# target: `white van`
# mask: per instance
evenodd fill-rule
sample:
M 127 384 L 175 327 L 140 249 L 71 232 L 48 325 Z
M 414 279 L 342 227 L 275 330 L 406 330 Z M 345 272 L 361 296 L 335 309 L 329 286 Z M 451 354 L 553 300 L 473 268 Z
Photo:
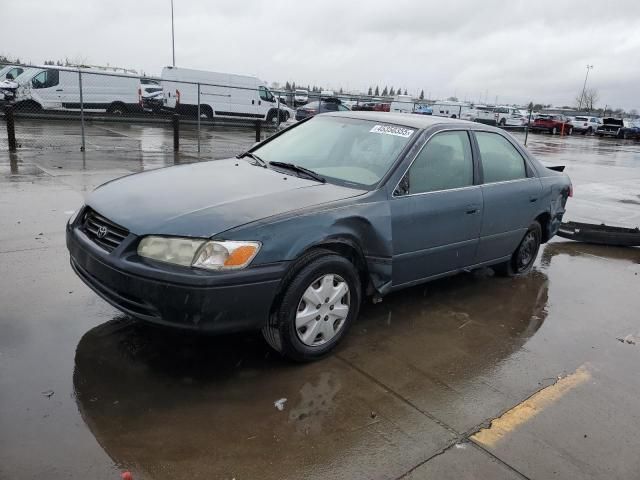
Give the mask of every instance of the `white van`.
M 463 102 L 449 101 L 440 101 L 435 103 L 431 106 L 434 116 L 440 116 L 454 118 L 459 118 L 472 107 L 468 104 Z
M 256 77 L 189 69 L 176 67 L 166 67 L 162 69 L 161 82 L 163 89 L 163 100 L 165 108 L 185 115 L 197 115 L 198 101 L 198 82 L 200 86 L 200 113 L 208 118 L 223 118 L 265 120 L 272 123 L 277 119 L 278 111 L 276 99 L 264 82 Z M 280 121 L 286 121 L 290 115 L 286 110 L 280 109 Z
M 413 98 L 409 95 L 396 95 L 390 106 L 390 112 L 413 113 L 415 104 Z
M 91 111 L 99 111 L 118 114 L 141 110 L 140 85 L 140 80 L 138 76 L 124 74 L 110 75 L 101 74 L 99 70 L 87 68 L 58 67 L 54 68 L 39 67 L 27 69 L 17 80 L 18 86 L 15 93 L 15 101 L 16 109 L 29 111 L 48 110 L 80 110 L 80 89 L 79 70 L 82 75 L 83 109 Z
M 0 82 L 6 80 L 15 80 L 18 76 L 22 74 L 26 68 L 18 65 L 4 65 L 0 70 Z

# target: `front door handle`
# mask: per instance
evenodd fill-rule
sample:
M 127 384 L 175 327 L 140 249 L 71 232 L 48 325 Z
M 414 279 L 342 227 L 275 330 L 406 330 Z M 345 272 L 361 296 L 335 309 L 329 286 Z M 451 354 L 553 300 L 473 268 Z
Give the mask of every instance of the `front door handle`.
M 538 199 L 538 197 L 536 196 L 530 196 L 529 199 L 530 202 L 533 203 L 537 201 Z
M 471 215 L 479 212 L 479 207 L 476 205 L 470 204 L 472 205 L 468 205 L 465 213 Z
M 59 92 L 63 91 L 63 89 L 56 89 L 57 92 Z

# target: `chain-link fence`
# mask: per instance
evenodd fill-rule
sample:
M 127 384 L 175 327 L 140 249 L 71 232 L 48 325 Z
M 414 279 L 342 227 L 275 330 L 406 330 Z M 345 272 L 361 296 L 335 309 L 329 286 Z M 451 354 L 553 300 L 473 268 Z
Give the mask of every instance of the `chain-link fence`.
M 267 88 L 262 81 L 253 77 L 168 67 L 164 69 L 160 78 L 144 77 L 129 71 L 92 67 L 0 65 L 0 103 L 7 134 L 0 136 L 0 150 L 43 149 L 87 151 L 98 150 L 132 151 L 177 151 L 221 158 L 243 151 L 254 143 L 297 121 L 321 112 L 347 110 L 367 110 L 427 113 L 426 102 L 400 95 L 393 98 L 336 93 L 330 91 L 310 92 L 300 89 L 288 91 Z

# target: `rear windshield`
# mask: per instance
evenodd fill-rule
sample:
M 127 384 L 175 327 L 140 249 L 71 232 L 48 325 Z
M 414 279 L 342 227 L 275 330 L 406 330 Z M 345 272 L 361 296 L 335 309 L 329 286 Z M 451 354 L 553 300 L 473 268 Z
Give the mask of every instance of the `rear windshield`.
M 336 183 L 361 187 L 370 187 L 376 185 L 391 167 L 404 147 L 416 133 L 416 129 L 401 126 L 344 117 L 318 116 L 296 127 L 258 148 L 255 153 L 267 162 L 274 161 L 292 163 L 310 169 Z

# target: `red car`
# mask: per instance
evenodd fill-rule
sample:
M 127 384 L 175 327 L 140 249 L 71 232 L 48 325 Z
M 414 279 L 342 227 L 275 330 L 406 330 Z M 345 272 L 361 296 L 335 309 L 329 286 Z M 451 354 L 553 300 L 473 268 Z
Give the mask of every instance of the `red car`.
M 573 132 L 573 127 L 570 122 L 569 118 L 562 115 L 557 115 L 541 114 L 535 119 L 531 128 L 532 131 L 543 131 L 551 133 L 552 135 L 559 134 L 571 135 Z
M 378 104 L 374 105 L 373 110 L 376 111 L 389 112 L 390 110 L 390 103 L 376 103 Z

